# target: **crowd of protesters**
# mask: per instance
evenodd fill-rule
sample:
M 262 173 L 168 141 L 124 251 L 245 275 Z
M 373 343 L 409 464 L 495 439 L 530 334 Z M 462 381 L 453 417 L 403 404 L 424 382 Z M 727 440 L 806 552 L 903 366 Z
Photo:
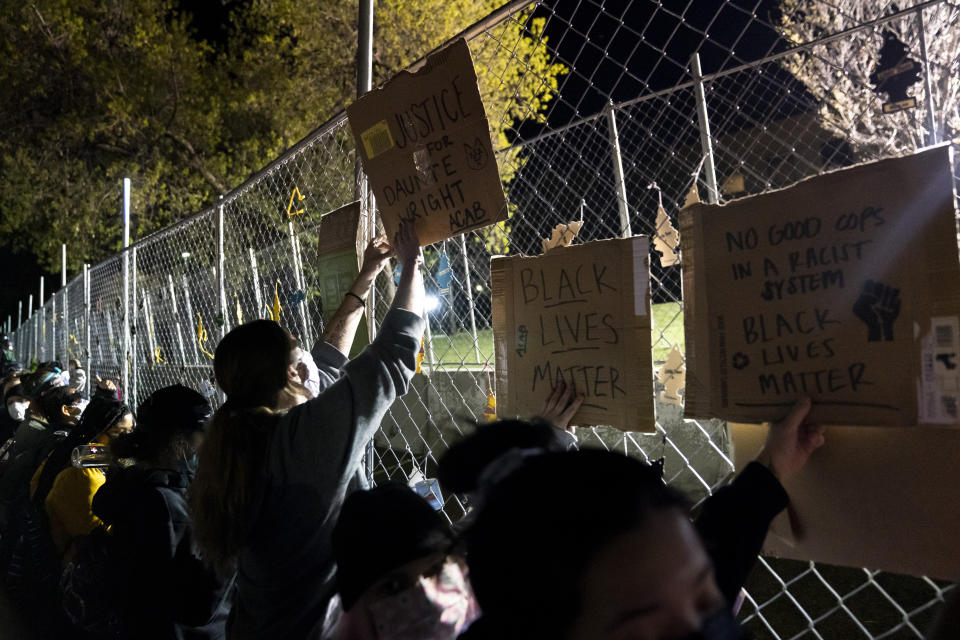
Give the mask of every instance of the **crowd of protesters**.
M 664 484 L 659 468 L 619 453 L 579 448 L 569 421 L 582 400 L 573 387 L 559 385 L 545 401 L 541 417 L 480 425 L 439 460 L 439 482 L 470 505 L 468 516 L 454 524 L 406 485 L 386 484 L 370 489 L 360 468 L 366 447 L 394 400 L 405 393 L 414 375 L 424 326 L 419 241 L 405 224 L 391 243 L 378 239 L 367 248 L 359 276 L 312 352 L 307 352 L 275 321 L 258 320 L 239 326 L 220 340 L 213 367 L 224 400 L 216 410 L 199 392 L 179 384 L 157 390 L 135 407 L 127 407 L 113 380 L 88 379 L 80 364 L 38 363 L 28 369 L 6 357 L 1 388 L 6 409 L 0 416 L 0 570 L 5 593 L 37 638 L 403 640 L 570 639 L 731 639 L 743 637 L 735 616 L 739 595 L 773 519 L 790 502 L 781 482 L 799 471 L 823 441 L 822 429 L 804 423 L 811 402 L 802 400 L 770 433 L 763 451 L 730 484 L 712 493 L 693 518 L 686 497 Z M 352 361 L 347 358 L 372 280 L 391 257 L 403 267 L 395 298 L 372 343 Z

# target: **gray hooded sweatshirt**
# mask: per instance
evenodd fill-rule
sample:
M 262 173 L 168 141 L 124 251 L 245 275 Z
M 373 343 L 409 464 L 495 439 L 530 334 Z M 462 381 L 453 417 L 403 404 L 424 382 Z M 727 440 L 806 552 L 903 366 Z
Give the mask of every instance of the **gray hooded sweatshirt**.
M 346 494 L 366 486 L 361 466 L 364 451 L 394 400 L 405 393 L 416 369 L 416 359 L 424 326 L 422 318 L 409 311 L 394 309 L 387 314 L 375 340 L 359 355 L 351 361 L 329 344 L 319 342 L 312 353 L 320 371 L 321 385 L 328 385 L 317 397 L 289 411 L 279 422 L 271 442 L 261 480 L 263 484 L 259 510 L 249 543 L 239 556 L 237 591 L 227 629 L 228 639 L 281 639 L 304 638 L 322 620 L 329 600 L 335 590 L 331 535 Z

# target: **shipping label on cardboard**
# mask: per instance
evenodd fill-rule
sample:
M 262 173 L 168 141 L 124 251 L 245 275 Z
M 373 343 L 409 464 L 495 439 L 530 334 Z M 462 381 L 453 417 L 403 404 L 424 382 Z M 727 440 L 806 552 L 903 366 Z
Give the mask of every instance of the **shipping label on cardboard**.
M 586 400 L 570 424 L 583 425 L 610 425 L 625 431 L 654 431 L 651 340 L 648 287 L 649 277 L 649 239 L 643 236 L 619 240 L 608 240 L 555 249 L 540 257 L 496 257 L 491 260 L 494 337 L 495 344 L 497 413 L 500 417 L 533 416 L 541 409 L 552 388 L 560 383 L 573 383 Z
M 424 68 L 416 73 L 402 72 L 380 89 L 370 92 L 346 108 L 364 169 L 375 194 L 377 207 L 389 238 L 393 237 L 401 221 L 414 221 L 422 244 L 426 245 L 504 220 L 507 216 L 507 208 L 475 72 L 466 42 L 461 39 L 428 58 Z
M 811 420 L 833 424 L 899 425 L 955 423 L 959 380 L 950 368 L 959 348 L 955 322 L 960 312 L 960 283 L 949 146 L 942 146 L 908 157 L 862 165 L 813 178 L 780 191 L 735 201 L 722 206 L 698 204 L 682 211 L 684 302 L 688 368 L 685 413 L 689 417 L 758 422 L 780 418 L 798 397 L 809 396 L 815 401 Z

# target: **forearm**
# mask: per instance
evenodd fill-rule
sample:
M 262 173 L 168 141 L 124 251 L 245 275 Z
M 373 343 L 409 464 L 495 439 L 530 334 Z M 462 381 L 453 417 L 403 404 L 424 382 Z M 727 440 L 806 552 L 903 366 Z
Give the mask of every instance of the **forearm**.
M 417 260 L 403 265 L 399 285 L 391 307 L 410 311 L 419 315 L 422 314 L 424 295 L 424 288 L 419 261 Z
M 376 272 L 361 271 L 341 303 L 324 332 L 322 339 L 344 354 L 348 354 L 353 343 L 357 329 L 362 318 L 365 306 L 362 301 L 366 299 L 367 294 L 376 276 Z

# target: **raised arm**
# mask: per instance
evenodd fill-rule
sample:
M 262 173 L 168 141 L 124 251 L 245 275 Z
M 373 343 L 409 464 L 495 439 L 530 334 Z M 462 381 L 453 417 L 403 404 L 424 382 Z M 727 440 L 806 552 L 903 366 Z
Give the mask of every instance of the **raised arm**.
M 292 410 L 289 417 L 293 422 L 288 432 L 290 440 L 282 454 L 300 462 L 306 474 L 318 479 L 325 475 L 350 476 L 358 465 L 366 442 L 371 438 L 395 399 L 405 393 L 416 369 L 416 358 L 424 328 L 424 321 L 420 312 L 423 300 L 423 286 L 419 268 L 419 242 L 413 229 L 403 226 L 395 238 L 394 247 L 403 268 L 402 276 L 391 309 L 387 314 L 375 338 L 363 352 L 344 365 L 342 376 L 316 398 Z
M 424 287 L 420 270 L 421 258 L 419 240 L 414 227 L 407 223 L 402 223 L 399 230 L 394 239 L 394 248 L 402 269 L 399 286 L 392 304 L 392 308 L 410 311 L 419 315 L 422 314 L 424 295 Z
M 364 310 L 364 302 L 377 275 L 392 255 L 392 249 L 384 237 L 377 237 L 371 241 L 364 252 L 363 263 L 359 274 L 333 316 L 322 337 L 323 341 L 330 344 L 341 353 L 348 355 Z
M 789 504 L 789 497 L 781 483 L 801 470 L 812 453 L 824 443 L 823 429 L 819 426 L 807 424 L 805 420 L 811 406 L 810 400 L 805 398 L 798 402 L 783 420 L 771 426 L 765 445 L 755 461 L 747 465 L 731 484 L 718 490 L 705 501 L 695 524 L 714 563 L 717 583 L 731 605 L 745 582 L 761 550 L 770 525 L 775 517 Z

